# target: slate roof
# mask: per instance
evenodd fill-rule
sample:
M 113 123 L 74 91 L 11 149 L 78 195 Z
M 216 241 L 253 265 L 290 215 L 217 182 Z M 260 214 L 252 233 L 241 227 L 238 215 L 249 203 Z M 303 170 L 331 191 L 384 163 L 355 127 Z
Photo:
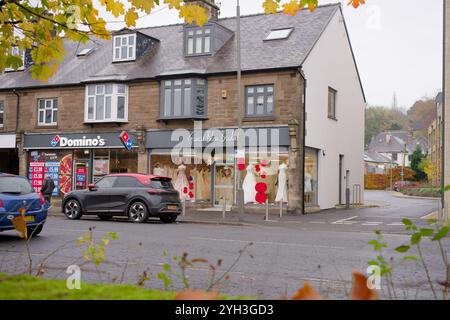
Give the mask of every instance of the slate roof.
M 379 163 L 390 163 L 392 162 L 390 158 L 383 155 L 379 153 L 370 151 L 366 151 L 364 154 L 364 161 L 368 162 Z
M 86 82 L 112 80 L 127 81 L 152 78 L 164 75 L 198 73 L 211 74 L 231 72 L 236 72 L 235 40 L 234 36 L 213 56 L 185 57 L 183 49 L 183 31 L 184 23 L 165 26 L 137 29 L 140 32 L 160 40 L 156 46 L 135 62 L 112 63 L 112 40 L 95 40 L 95 45 L 91 42 L 85 45 L 66 41 L 64 45 L 66 50 L 66 54 L 56 75 L 45 82 L 32 79 L 29 71 L 15 72 L 9 72 L 0 75 L 0 90 L 19 88 L 72 85 Z M 308 10 L 302 10 L 294 17 L 280 13 L 272 15 L 259 14 L 241 17 L 242 71 L 250 71 L 300 67 L 336 12 L 340 9 L 340 4 L 332 4 L 318 7 L 313 13 Z M 271 30 L 285 27 L 294 27 L 294 31 L 287 40 L 263 41 Z M 234 32 L 236 22 L 234 17 L 219 19 L 218 23 Z M 95 51 L 84 57 L 77 57 L 77 51 L 94 46 Z
M 428 148 L 428 142 L 426 138 L 422 137 L 415 138 L 410 132 L 406 131 L 399 131 L 395 130 L 391 131 L 382 132 L 375 136 L 371 141 L 368 148 L 369 152 L 384 153 L 400 153 L 404 152 L 405 146 L 409 154 L 412 154 L 418 145 L 421 147 L 422 151 L 426 152 Z

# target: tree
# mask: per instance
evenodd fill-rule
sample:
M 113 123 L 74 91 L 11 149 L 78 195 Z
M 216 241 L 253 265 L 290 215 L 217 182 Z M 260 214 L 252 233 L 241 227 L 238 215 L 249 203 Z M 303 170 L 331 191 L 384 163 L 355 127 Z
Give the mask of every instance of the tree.
M 12 49 L 17 46 L 21 52 L 30 51 L 33 64 L 30 68 L 33 78 L 38 78 L 45 81 L 55 74 L 65 52 L 63 43 L 63 39 L 84 43 L 95 40 L 95 38 L 104 39 L 110 39 L 110 33 L 106 28 L 106 21 L 99 15 L 99 11 L 95 8 L 92 0 L 43 0 L 39 1 L 27 0 L 0 0 L 0 73 L 6 68 L 18 69 L 23 64 L 21 54 Z M 100 5 L 115 17 L 123 19 L 129 28 L 135 27 L 140 14 L 149 15 L 155 7 L 164 3 L 171 9 L 177 10 L 180 17 L 190 24 L 195 23 L 200 26 L 207 22 L 208 18 L 205 9 L 188 1 L 173 0 L 99 0 Z M 312 11 L 317 7 L 319 0 L 291 0 L 285 3 L 280 0 L 264 0 L 263 6 L 267 14 L 275 13 L 281 8 L 285 14 L 295 15 L 302 8 L 307 7 Z M 351 0 L 347 3 L 356 8 L 365 3 L 365 0 Z
M 411 168 L 414 170 L 415 174 L 415 180 L 419 181 L 424 180 L 425 180 L 427 176 L 423 169 L 423 167 L 421 164 L 424 159 L 426 159 L 426 155 L 424 155 L 420 146 L 417 146 L 415 150 L 411 156 Z
M 425 136 L 429 126 L 436 117 L 436 104 L 435 99 L 429 98 L 424 98 L 415 102 L 413 106 L 409 109 L 407 113 L 410 123 L 412 129 L 418 131 L 424 131 Z
M 433 182 L 434 184 L 434 180 L 436 177 L 438 172 L 435 164 L 427 158 L 425 158 L 420 162 L 419 167 L 426 175 L 429 182 Z
M 379 106 L 374 106 L 366 108 L 365 119 L 365 141 L 366 147 L 370 142 L 371 138 L 375 136 L 379 133 L 388 130 L 409 130 L 409 122 L 407 117 L 405 113 L 401 110 L 397 108 L 391 108 Z

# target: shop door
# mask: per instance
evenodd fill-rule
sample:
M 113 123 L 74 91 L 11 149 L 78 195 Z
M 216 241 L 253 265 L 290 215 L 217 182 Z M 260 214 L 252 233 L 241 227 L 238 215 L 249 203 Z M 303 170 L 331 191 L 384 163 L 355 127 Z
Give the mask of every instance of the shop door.
M 234 166 L 230 164 L 219 163 L 215 163 L 214 166 L 213 173 L 214 177 L 213 182 L 213 206 L 223 206 L 224 199 L 227 206 L 234 204 L 234 180 L 235 173 Z
M 73 185 L 75 190 L 80 190 L 87 189 L 90 179 L 89 161 L 87 160 L 74 160 L 73 169 Z

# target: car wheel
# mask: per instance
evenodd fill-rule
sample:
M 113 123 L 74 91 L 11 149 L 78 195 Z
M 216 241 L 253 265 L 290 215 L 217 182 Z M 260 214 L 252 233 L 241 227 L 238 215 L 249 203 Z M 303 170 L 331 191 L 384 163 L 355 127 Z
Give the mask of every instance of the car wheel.
M 112 219 L 112 216 L 110 215 L 100 214 L 99 213 L 98 218 L 103 221 L 107 221 Z
M 40 225 L 33 227 L 27 227 L 27 233 L 28 237 L 32 237 L 31 238 L 35 237 L 41 233 L 43 229 L 43 225 L 41 223 Z
M 80 202 L 74 199 L 71 199 L 67 201 L 64 207 L 64 213 L 67 218 L 71 220 L 75 220 L 80 219 L 82 215 Z
M 160 217 L 160 220 L 165 223 L 172 223 L 176 221 L 177 217 L 178 216 L 162 216 L 164 217 Z
M 138 201 L 131 204 L 128 211 L 128 215 L 131 221 L 135 223 L 141 223 L 145 222 L 148 218 L 148 211 L 146 205 L 142 202 Z

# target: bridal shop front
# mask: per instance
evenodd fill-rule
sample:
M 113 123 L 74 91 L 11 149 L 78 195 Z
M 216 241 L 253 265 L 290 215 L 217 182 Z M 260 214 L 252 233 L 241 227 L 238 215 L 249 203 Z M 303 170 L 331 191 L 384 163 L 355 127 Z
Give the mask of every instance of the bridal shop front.
M 205 129 L 196 133 L 192 130 L 147 130 L 146 144 L 149 154 L 149 173 L 172 177 L 175 187 L 187 201 L 222 207 L 224 200 L 228 206 L 236 203 L 237 181 L 238 169 L 242 174 L 245 201 L 247 205 L 255 202 L 255 184 L 259 182 L 266 183 L 269 203 L 288 201 L 287 177 L 286 173 L 289 160 L 289 135 L 287 126 L 272 127 L 245 128 L 245 165 L 238 165 L 236 142 L 236 128 Z

